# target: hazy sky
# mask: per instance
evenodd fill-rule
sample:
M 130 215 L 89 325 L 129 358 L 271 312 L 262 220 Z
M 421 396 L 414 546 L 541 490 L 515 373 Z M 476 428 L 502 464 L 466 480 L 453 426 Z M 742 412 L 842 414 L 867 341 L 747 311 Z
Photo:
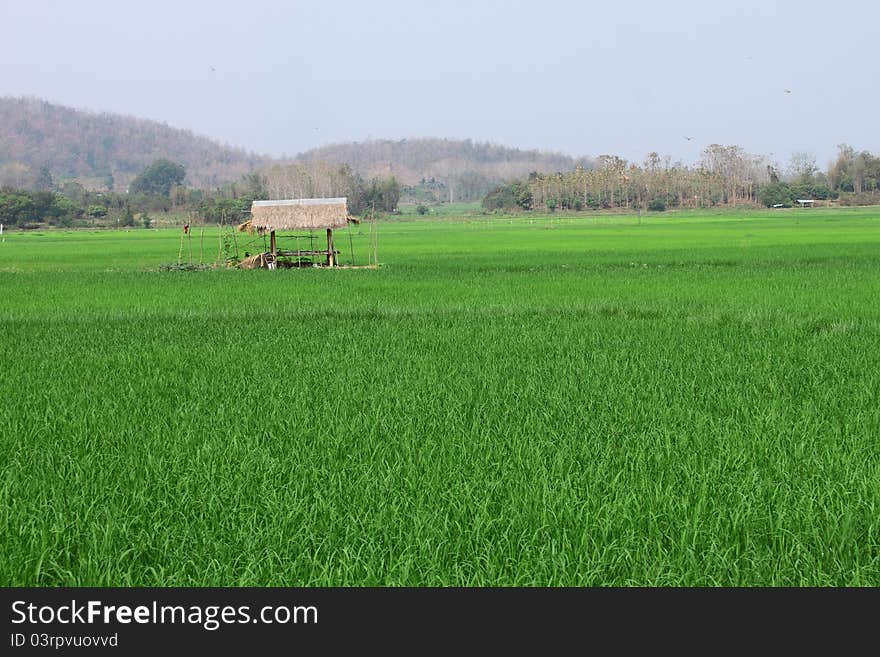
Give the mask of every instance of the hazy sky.
M 681 1 L 454 1 L 273 2 L 261 1 L 167 2 L 0 0 L 0 95 L 30 95 L 81 108 L 152 118 L 258 152 L 289 155 L 330 142 L 425 136 L 466 138 L 581 155 L 611 153 L 639 161 L 651 150 L 691 163 L 708 143 L 736 144 L 784 163 L 793 151 L 810 151 L 823 166 L 841 142 L 880 153 L 880 1 Z

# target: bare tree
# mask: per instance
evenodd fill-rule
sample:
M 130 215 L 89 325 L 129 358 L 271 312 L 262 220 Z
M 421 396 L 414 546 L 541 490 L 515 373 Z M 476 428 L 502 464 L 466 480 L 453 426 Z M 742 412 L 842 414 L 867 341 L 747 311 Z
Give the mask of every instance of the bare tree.
M 787 169 L 787 173 L 790 178 L 794 180 L 804 180 L 811 179 L 819 170 L 816 164 L 816 159 L 814 154 L 806 152 L 796 152 L 791 155 Z

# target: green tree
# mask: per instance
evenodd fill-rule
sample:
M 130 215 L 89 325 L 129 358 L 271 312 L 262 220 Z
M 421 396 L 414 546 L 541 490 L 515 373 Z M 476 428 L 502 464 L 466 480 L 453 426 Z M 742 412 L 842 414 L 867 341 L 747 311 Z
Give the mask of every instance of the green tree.
M 103 217 L 107 215 L 107 208 L 101 205 L 90 205 L 86 210 L 86 214 L 91 217 L 96 219 Z
M 130 206 L 126 205 L 123 209 L 122 213 L 119 220 L 120 225 L 124 227 L 131 227 L 135 225 L 135 219 Z
M 524 210 L 531 210 L 533 206 L 533 198 L 531 190 L 527 184 L 521 183 L 514 183 L 514 198 L 517 206 Z
M 8 192 L 0 194 L 0 223 L 4 223 L 8 226 L 24 226 L 29 222 L 35 220 L 35 204 L 32 198 L 28 194 L 21 192 Z
M 172 186 L 181 185 L 185 177 L 185 167 L 165 159 L 160 159 L 150 165 L 134 178 L 129 187 L 129 193 L 134 194 L 143 194 L 170 198 Z
M 401 193 L 401 184 L 393 177 L 383 181 L 380 185 L 380 204 L 382 209 L 386 212 L 396 212 Z
M 769 207 L 776 205 L 791 206 L 792 202 L 792 191 L 788 184 L 781 182 L 767 184 L 761 188 L 758 195 L 760 202 Z
M 57 206 L 58 198 L 52 191 L 37 191 L 30 193 L 34 203 L 34 217 L 36 221 L 41 221 L 50 216 L 58 216 L 66 210 L 59 210 Z
M 60 195 L 54 195 L 53 203 L 48 213 L 49 215 L 58 219 L 63 219 L 70 220 L 64 225 L 71 225 L 72 219 L 82 217 L 83 211 L 80 205 L 70 199 Z
M 496 187 L 487 193 L 483 199 L 482 204 L 484 210 L 489 211 L 504 209 L 513 210 L 528 210 L 532 209 L 533 199 L 532 193 L 527 183 L 523 182 L 513 182 Z

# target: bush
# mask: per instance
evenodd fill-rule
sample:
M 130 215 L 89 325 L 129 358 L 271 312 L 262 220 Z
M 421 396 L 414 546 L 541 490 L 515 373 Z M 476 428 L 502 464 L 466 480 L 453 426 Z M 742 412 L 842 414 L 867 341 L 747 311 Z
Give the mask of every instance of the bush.
M 531 210 L 533 201 L 531 193 L 527 184 L 515 182 L 497 187 L 488 193 L 484 198 L 482 202 L 483 210 L 490 211 L 498 209 L 503 210 L 507 209 L 512 210 Z
M 648 211 L 659 212 L 663 212 L 667 209 L 666 202 L 662 199 L 652 199 L 648 205 Z
M 422 204 L 418 204 L 416 208 L 416 212 L 420 215 L 425 215 L 429 212 L 429 208 L 426 205 Z
M 839 196 L 838 201 L 841 206 L 856 206 L 875 205 L 880 203 L 880 196 L 879 196 L 865 192 L 861 193 L 851 193 L 841 193 Z

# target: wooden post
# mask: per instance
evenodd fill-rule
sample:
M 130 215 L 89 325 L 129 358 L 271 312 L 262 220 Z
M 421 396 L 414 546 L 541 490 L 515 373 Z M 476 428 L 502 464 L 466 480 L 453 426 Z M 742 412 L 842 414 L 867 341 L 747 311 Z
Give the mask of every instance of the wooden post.
M 327 228 L 327 267 L 335 267 L 334 249 L 333 245 L 332 228 Z
M 276 245 L 276 235 L 274 229 L 270 234 L 270 250 L 274 260 L 277 250 Z

